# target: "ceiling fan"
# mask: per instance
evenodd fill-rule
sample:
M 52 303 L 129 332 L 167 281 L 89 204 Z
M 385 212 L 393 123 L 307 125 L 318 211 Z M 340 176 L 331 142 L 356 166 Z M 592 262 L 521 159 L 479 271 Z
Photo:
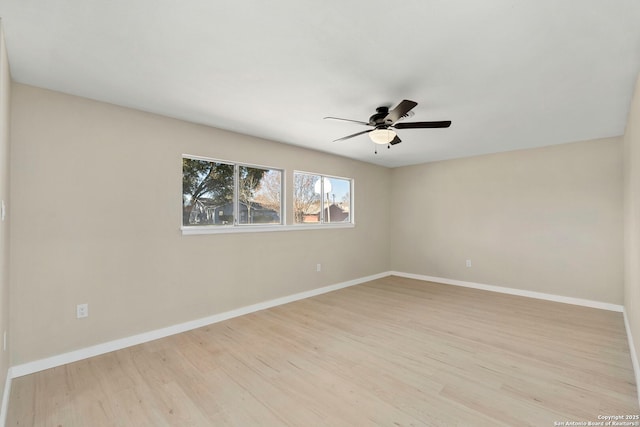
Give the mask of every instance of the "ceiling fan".
M 334 142 L 342 141 L 348 139 L 364 134 L 368 133 L 371 140 L 377 144 L 387 144 L 389 148 L 393 145 L 400 143 L 401 141 L 394 129 L 438 128 L 447 128 L 451 125 L 451 121 L 410 122 L 404 122 L 398 123 L 399 120 L 414 115 L 411 111 L 418 104 L 410 100 L 402 100 L 394 109 L 389 112 L 389 107 L 383 106 L 377 108 L 375 113 L 370 117 L 368 122 L 347 119 L 335 117 L 324 117 L 324 119 L 328 119 L 346 121 L 360 124 L 373 127 L 372 128 L 334 140 Z

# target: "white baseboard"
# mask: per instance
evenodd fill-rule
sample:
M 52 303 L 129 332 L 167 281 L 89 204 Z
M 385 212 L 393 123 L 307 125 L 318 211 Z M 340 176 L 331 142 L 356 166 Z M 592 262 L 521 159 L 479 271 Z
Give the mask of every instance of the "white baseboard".
M 11 390 L 12 378 L 13 378 L 12 374 L 12 370 L 13 369 L 9 368 L 7 374 L 4 389 L 0 411 L 0 427 L 5 427 L 8 410 L 8 407 Z
M 44 370 L 147 342 L 212 324 L 236 317 L 333 291 L 389 276 L 391 275 L 420 280 L 514 295 L 546 300 L 614 311 L 623 313 L 636 380 L 636 384 L 640 387 L 640 369 L 626 313 L 621 305 L 544 293 L 457 280 L 395 271 L 390 271 L 356 279 L 255 304 L 210 316 L 96 345 L 11 367 L 8 371 L 0 412 L 0 427 L 5 427 L 12 379 Z
M 637 395 L 639 406 L 640 404 L 640 365 L 636 351 L 632 334 L 626 310 L 627 309 L 623 310 L 624 320 L 628 341 L 628 343 L 630 350 L 630 354 L 635 377 L 637 391 Z
M 621 312 L 624 308 L 619 305 L 589 300 L 510 288 L 416 274 L 391 271 L 352 280 L 263 302 L 183 323 L 107 342 L 15 366 L 10 369 L 11 377 L 15 378 L 110 352 L 162 338 L 243 315 L 314 296 L 392 275 L 426 281 L 434 282 L 522 296 Z
M 388 276 L 388 272 L 381 273 L 348 281 L 282 297 L 228 311 L 203 318 L 123 338 L 38 360 L 14 366 L 10 370 L 12 378 L 18 377 L 92 357 L 187 331 L 247 314 L 307 298 Z
M 392 275 L 420 280 L 478 289 L 521 296 L 615 311 L 623 313 L 623 306 L 608 303 L 504 287 L 476 283 L 457 280 L 395 271 L 391 271 L 352 280 L 283 297 L 247 306 L 199 319 L 123 338 L 11 367 L 8 373 L 6 387 L 10 387 L 11 379 L 114 351 L 194 329 L 243 315 L 355 285 Z M 5 407 L 8 403 L 8 393 L 4 394 L 1 412 L 5 412 Z M 634 358 L 634 366 L 637 376 L 637 358 Z M 628 337 L 632 337 L 628 329 Z
M 392 271 L 389 273 L 396 276 L 432 282 L 477 289 L 526 297 L 589 307 L 619 312 L 623 312 L 623 306 L 615 304 L 578 298 L 557 295 L 498 286 L 482 284 L 458 280 L 430 276 Z

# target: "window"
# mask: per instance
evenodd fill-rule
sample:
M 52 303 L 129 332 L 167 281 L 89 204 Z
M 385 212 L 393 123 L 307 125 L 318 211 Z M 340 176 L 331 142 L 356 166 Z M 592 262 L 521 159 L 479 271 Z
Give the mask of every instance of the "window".
M 341 223 L 353 223 L 352 200 L 352 180 L 348 179 L 298 172 L 294 172 L 294 194 L 293 198 L 294 208 L 294 223 L 299 224 L 313 223 L 318 224 Z
M 243 165 L 207 159 L 183 157 L 183 226 L 233 226 L 282 224 L 282 171 L 258 166 Z

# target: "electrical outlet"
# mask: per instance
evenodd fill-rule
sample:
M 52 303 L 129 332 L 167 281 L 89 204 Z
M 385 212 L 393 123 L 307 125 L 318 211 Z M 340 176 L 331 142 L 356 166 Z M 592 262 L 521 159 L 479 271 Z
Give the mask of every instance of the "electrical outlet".
M 466 262 L 466 267 L 472 267 L 472 263 L 471 259 L 467 259 Z
M 321 272 L 321 267 L 322 267 L 320 263 L 318 263 L 316 269 L 317 272 Z
M 84 304 L 78 304 L 77 307 L 77 318 L 79 319 L 88 317 L 89 313 L 88 312 L 88 304 L 86 303 Z

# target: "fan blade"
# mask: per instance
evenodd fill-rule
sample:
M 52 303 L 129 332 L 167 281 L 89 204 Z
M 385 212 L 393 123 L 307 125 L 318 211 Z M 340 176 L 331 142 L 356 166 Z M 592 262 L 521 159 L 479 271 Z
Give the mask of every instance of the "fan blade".
M 362 131 L 357 133 L 340 138 L 333 141 L 334 142 L 342 141 L 348 139 L 358 136 L 363 134 L 368 133 L 376 129 L 370 129 L 368 130 Z
M 388 144 L 393 145 L 395 145 L 401 142 L 402 142 L 400 138 L 396 135 L 394 139 Z
M 418 104 L 413 101 L 408 100 L 404 100 L 398 104 L 393 110 L 389 112 L 385 118 L 385 123 L 389 122 L 392 124 L 394 123 L 406 114 Z
M 451 125 L 451 121 L 433 121 L 431 122 L 420 122 L 398 123 L 392 126 L 397 129 L 401 129 L 424 128 L 447 128 Z
M 354 120 L 341 118 L 335 117 L 325 117 L 322 119 L 328 119 L 344 121 L 356 123 L 365 125 L 369 125 L 369 123 L 361 121 Z

